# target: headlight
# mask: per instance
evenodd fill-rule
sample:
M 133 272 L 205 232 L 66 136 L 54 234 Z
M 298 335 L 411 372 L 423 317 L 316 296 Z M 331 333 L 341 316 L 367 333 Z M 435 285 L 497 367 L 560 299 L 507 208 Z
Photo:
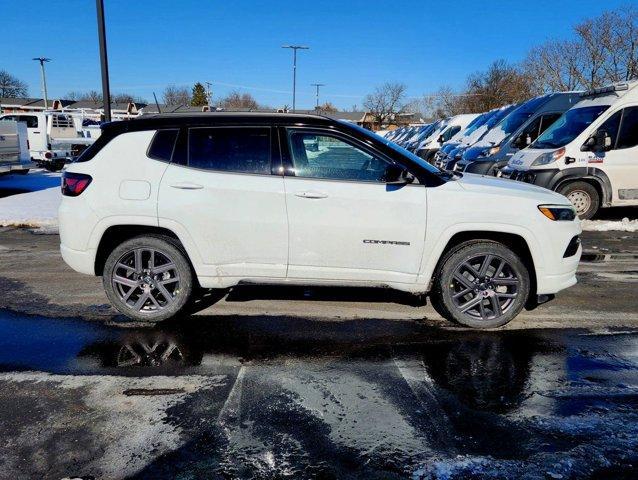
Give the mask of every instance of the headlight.
M 537 207 L 541 213 L 551 220 L 556 221 L 573 221 L 576 217 L 576 212 L 574 208 L 570 206 L 561 206 L 541 205 Z
M 565 148 L 563 147 L 559 149 L 552 152 L 545 153 L 538 157 L 532 164 L 532 166 L 536 166 L 545 165 L 552 163 L 561 159 L 565 154 Z

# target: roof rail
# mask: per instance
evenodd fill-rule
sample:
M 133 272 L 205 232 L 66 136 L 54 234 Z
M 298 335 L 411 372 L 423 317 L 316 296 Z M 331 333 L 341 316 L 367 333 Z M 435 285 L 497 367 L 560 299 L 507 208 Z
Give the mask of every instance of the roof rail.
M 594 89 L 580 93 L 580 96 L 583 97 L 593 96 L 605 93 L 609 93 L 619 91 L 625 91 L 629 89 L 629 82 L 622 82 L 611 85 Z

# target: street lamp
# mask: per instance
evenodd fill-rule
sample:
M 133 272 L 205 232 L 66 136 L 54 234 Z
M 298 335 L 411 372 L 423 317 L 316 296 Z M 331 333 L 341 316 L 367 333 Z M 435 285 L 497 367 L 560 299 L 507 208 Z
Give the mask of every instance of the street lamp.
M 311 86 L 316 86 L 316 110 L 319 110 L 319 91 L 320 87 L 325 86 L 325 84 L 315 83 L 311 84 Z
M 50 63 L 51 59 L 44 57 L 38 57 L 31 59 L 40 63 L 41 69 L 42 84 L 44 100 L 44 106 L 46 110 L 48 108 L 48 104 L 47 91 L 44 63 L 49 61 Z
M 293 113 L 295 112 L 296 102 L 296 70 L 297 50 L 306 50 L 310 48 L 306 46 L 292 45 L 285 45 L 281 47 L 284 48 L 293 49 L 293 96 L 292 107 Z
M 101 71 L 102 80 L 104 119 L 107 123 L 111 121 L 111 112 L 110 93 L 108 67 L 108 63 L 106 37 L 103 0 L 96 0 L 97 19 L 98 29 L 99 49 L 100 53 Z

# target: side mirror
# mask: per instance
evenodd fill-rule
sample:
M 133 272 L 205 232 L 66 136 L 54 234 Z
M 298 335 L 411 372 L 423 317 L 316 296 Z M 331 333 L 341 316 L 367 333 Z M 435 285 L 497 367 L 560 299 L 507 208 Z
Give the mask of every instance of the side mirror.
M 414 175 L 400 165 L 392 164 L 387 166 L 384 177 L 385 183 L 391 185 L 403 185 L 413 183 L 415 179 Z
M 581 147 L 581 151 L 591 151 L 595 149 L 597 141 L 596 140 L 595 136 L 590 136 Z
M 610 136 L 607 131 L 603 130 L 598 130 L 596 133 L 596 146 L 601 150 L 605 151 L 610 149 L 612 145 L 612 140 Z
M 437 140 L 438 143 L 443 143 L 444 141 L 443 135 L 440 135 Z

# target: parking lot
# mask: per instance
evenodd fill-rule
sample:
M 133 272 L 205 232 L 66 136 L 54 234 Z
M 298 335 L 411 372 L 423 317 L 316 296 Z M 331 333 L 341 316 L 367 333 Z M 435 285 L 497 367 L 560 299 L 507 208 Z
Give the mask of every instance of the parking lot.
M 505 474 L 528 478 L 631 478 L 635 473 L 638 433 L 638 337 L 635 286 L 638 281 L 638 241 L 633 233 L 620 232 L 586 232 L 578 285 L 533 312 L 525 312 L 503 330 L 481 333 L 451 325 L 413 298 L 390 290 L 247 287 L 211 294 L 192 315 L 151 328 L 126 321 L 109 306 L 98 278 L 81 276 L 68 268 L 59 256 L 58 235 L 37 235 L 21 228 L 0 228 L 0 341 L 2 436 L 10 447 L 0 453 L 2 478 L 121 478 L 174 477 L 179 471 L 182 478 L 299 478 L 465 478 L 469 475 L 501 479 Z

